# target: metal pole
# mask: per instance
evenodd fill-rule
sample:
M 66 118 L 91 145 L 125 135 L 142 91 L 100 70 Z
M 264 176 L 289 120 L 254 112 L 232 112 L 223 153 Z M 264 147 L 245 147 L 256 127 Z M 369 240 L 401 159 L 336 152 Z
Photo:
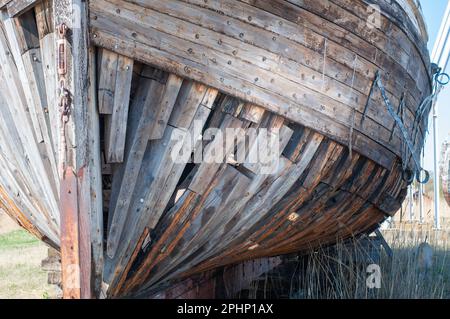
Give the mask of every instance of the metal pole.
M 431 55 L 431 60 L 443 69 L 445 73 L 449 60 L 450 54 L 450 43 L 449 39 L 450 33 L 450 1 L 449 1 L 445 12 L 443 18 L 437 39 Z M 440 229 L 440 214 L 439 210 L 440 198 L 439 180 L 440 176 L 439 171 L 439 149 L 438 134 L 437 119 L 438 115 L 436 103 L 433 103 L 433 133 L 434 155 L 434 225 L 436 229 Z
M 424 193 L 424 188 L 423 183 L 419 183 L 419 223 L 422 224 L 424 223 L 424 213 L 423 215 L 424 207 L 423 197 Z M 423 167 L 424 163 L 424 155 L 422 151 L 421 158 L 421 167 Z
M 413 185 L 412 183 L 409 187 L 409 221 L 412 222 L 413 220 L 414 215 L 413 212 Z
M 439 177 L 440 179 L 439 164 L 439 153 L 438 130 L 438 125 L 437 120 L 438 116 L 436 103 L 433 103 L 433 133 L 434 155 L 434 226 L 436 229 L 440 229 L 440 214 L 439 210 L 440 198 Z

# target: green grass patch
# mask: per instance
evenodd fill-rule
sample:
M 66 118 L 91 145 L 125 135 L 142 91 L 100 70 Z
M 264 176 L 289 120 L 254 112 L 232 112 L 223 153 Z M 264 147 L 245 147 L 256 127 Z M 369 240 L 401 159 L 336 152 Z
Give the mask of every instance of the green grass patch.
M 40 244 L 39 240 L 34 237 L 24 230 L 17 230 L 6 234 L 0 235 L 0 250 L 14 249 L 28 247 L 35 246 Z
M 47 285 L 47 273 L 41 270 L 39 266 L 23 264 L 19 264 L 12 267 L 0 267 L 0 299 L 7 298 L 44 299 L 48 299 L 49 291 L 51 287 Z

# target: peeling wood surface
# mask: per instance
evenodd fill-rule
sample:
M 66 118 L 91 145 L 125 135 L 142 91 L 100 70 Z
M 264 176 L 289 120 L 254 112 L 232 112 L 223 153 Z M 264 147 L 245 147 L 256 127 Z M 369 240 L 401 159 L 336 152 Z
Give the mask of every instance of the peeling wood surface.
M 334 138 L 347 145 L 352 144 L 353 148 L 388 168 L 393 161 L 392 151 L 401 157 L 401 142 L 399 134 L 389 143 L 393 122 L 387 112 L 378 110 L 381 101 L 379 96 L 374 97 L 373 106 L 369 107 L 368 119 L 362 127 L 358 126 L 374 73 L 378 67 L 388 69 L 385 78 L 393 99 L 408 87 L 409 111 L 405 116 L 413 119 L 415 110 L 429 90 L 427 65 L 409 70 L 411 61 L 421 61 L 412 44 L 403 37 L 400 43 L 409 47 L 395 47 L 391 44 L 378 47 L 378 42 L 388 41 L 387 36 L 377 29 L 365 31 L 366 23 L 361 16 L 348 14 L 348 20 L 358 24 L 362 33 L 370 35 L 370 42 L 365 43 L 352 32 L 353 42 L 350 46 L 335 35 L 326 34 L 330 40 L 322 35 L 323 31 L 314 25 L 304 29 L 304 38 L 292 38 L 291 28 L 299 32 L 298 26 L 292 22 L 289 12 L 296 12 L 313 22 L 312 13 L 317 14 L 314 19 L 326 21 L 343 18 L 337 14 L 347 12 L 333 4 L 337 16 L 319 14 L 325 2 L 279 3 L 279 9 L 268 6 L 267 2 L 252 1 L 248 4 L 240 4 L 249 12 L 244 16 L 232 5 L 233 1 L 218 2 L 182 1 L 151 2 L 133 1 L 102 0 L 91 3 L 92 39 L 96 44 L 153 64 L 157 64 L 171 71 L 217 87 L 231 94 L 253 102 Z M 357 110 L 352 141 L 348 141 L 353 109 Z M 315 122 L 316 117 L 332 118 L 333 126 Z M 275 29 L 265 26 L 270 19 L 282 24 Z M 140 19 L 142 9 L 151 19 Z M 406 75 L 399 83 L 398 76 L 406 71 Z M 315 37 L 313 41 L 305 41 L 306 36 Z M 172 45 L 157 39 L 165 39 L 177 45 Z M 341 80 L 339 75 L 349 75 Z M 342 29 L 350 27 L 338 24 Z M 396 74 L 391 79 L 388 73 Z M 274 31 L 280 35 L 274 37 Z M 404 80 L 405 84 L 399 85 Z
M 7 7 L 8 13 L 11 17 L 15 17 L 20 15 L 36 5 L 40 0 L 13 0 L 8 2 Z
M 376 72 L 380 71 L 388 96 L 396 107 L 404 96 L 403 120 L 417 152 L 421 151 L 428 117 L 420 118 L 418 127 L 414 127 L 417 107 L 430 91 L 429 60 L 420 13 L 406 0 L 400 3 L 383 0 L 270 0 L 230 0 L 216 1 L 190 0 L 92 0 L 49 0 L 20 2 L 0 0 L 1 16 L 0 33 L 0 207 L 34 235 L 62 251 L 66 298 L 155 296 L 156 291 L 172 286 L 171 296 L 193 288 L 193 284 L 179 285 L 180 280 L 203 273 L 206 277 L 210 270 L 240 264 L 230 276 L 235 283 L 245 280 L 239 276 L 257 259 L 294 252 L 373 230 L 400 207 L 408 186 L 402 178 L 402 162 L 409 162 L 399 128 L 383 106 L 380 93 L 369 94 Z M 67 88 L 72 96 L 71 115 L 62 136 L 56 60 L 56 27 L 63 23 L 69 27 Z M 258 138 L 249 133 L 260 128 L 277 137 L 273 149 L 279 165 L 266 174 L 267 163 L 253 163 L 249 157 L 257 151 Z M 224 142 L 207 129 L 236 129 L 236 147 L 225 144 L 220 162 L 194 161 L 197 149 L 210 155 Z M 368 3 L 379 4 L 383 11 L 380 28 L 367 28 L 366 17 Z M 74 24 L 73 14 L 80 8 L 81 25 Z M 235 154 L 248 143 L 249 147 L 241 160 Z

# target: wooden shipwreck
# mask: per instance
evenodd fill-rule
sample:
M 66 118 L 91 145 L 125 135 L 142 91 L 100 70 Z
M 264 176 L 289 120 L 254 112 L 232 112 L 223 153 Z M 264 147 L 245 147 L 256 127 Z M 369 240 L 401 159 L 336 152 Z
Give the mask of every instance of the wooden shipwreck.
M 175 298 L 180 280 L 199 274 L 206 279 L 210 270 L 237 264 L 245 268 L 251 260 L 258 260 L 259 269 L 269 269 L 276 259 L 260 260 L 332 243 L 337 239 L 370 232 L 401 206 L 408 184 L 420 169 L 415 160 L 423 146 L 433 80 L 426 43 L 427 35 L 419 5 L 413 0 L 95 0 L 0 0 L 0 205 L 26 229 L 61 252 L 65 297 L 150 297 L 168 287 L 176 289 L 162 295 Z M 208 128 L 239 128 L 243 132 L 260 127 L 279 134 L 278 167 L 269 174 L 261 172 L 261 165 L 229 160 L 218 163 L 181 163 L 173 160 L 174 134 L 190 133 L 197 141 Z M 216 136 L 203 144 L 206 151 L 216 143 Z M 236 150 L 227 149 L 222 158 L 227 159 Z M 199 132 L 192 123 L 202 123 Z

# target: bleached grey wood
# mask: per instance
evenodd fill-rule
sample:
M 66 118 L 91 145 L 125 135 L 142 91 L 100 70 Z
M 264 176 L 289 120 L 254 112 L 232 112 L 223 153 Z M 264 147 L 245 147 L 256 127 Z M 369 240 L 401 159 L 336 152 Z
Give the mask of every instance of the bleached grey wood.
M 7 7 L 8 13 L 11 17 L 15 17 L 21 14 L 30 9 L 37 4 L 37 3 L 42 0 L 13 0 L 8 3 Z
M 150 140 L 157 139 L 161 139 L 163 136 L 173 109 L 181 87 L 183 80 L 179 77 L 175 75 L 171 74 L 168 78 L 165 87 L 165 92 L 162 100 L 158 108 L 155 112 L 153 123 L 154 129 L 153 127 L 152 132 L 150 135 Z
M 110 204 L 110 211 L 111 217 L 110 227 L 108 231 L 108 238 L 107 253 L 110 258 L 114 257 L 117 247 L 128 213 L 139 172 L 140 172 L 142 162 L 149 138 L 153 128 L 152 114 L 153 110 L 158 108 L 158 104 L 163 90 L 163 85 L 156 81 L 146 80 L 148 81 L 142 81 L 138 91 L 132 108 L 137 110 L 142 109 L 141 114 L 134 125 L 133 132 L 128 132 L 129 140 L 128 147 L 121 172 L 113 179 L 117 179 L 119 185 L 116 186 L 118 190 Z
M 116 53 L 109 51 L 105 49 L 99 49 L 99 55 L 101 58 L 99 72 L 99 85 L 98 83 L 99 90 L 98 94 L 99 98 L 99 112 L 102 114 L 112 114 L 114 106 L 114 95 L 115 91 L 118 62 L 119 57 Z
M 115 80 L 114 99 L 112 114 L 110 117 L 108 126 L 105 133 L 106 145 L 106 154 L 108 163 L 119 163 L 123 162 L 124 156 L 128 114 L 130 97 L 131 85 L 133 69 L 133 60 L 123 56 L 118 56 L 116 76 Z

